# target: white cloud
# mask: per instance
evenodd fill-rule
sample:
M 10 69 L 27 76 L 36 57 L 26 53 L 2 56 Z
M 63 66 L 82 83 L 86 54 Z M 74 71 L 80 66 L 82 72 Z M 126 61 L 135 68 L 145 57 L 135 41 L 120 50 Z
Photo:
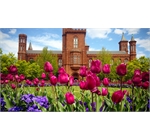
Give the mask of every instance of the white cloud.
M 109 41 L 113 40 L 111 39 L 113 38 L 109 38 Z
M 93 39 L 94 38 L 107 38 L 108 34 L 112 32 L 112 29 L 108 28 L 103 28 L 99 29 L 93 28 L 92 29 L 88 28 L 87 31 L 87 36 L 88 36 Z
M 99 51 L 99 50 L 91 47 L 90 46 L 89 51 Z
M 127 31 L 128 35 L 134 34 L 138 34 L 140 30 L 140 28 L 126 28 L 125 30 Z
M 0 31 L 0 40 L 1 40 L 11 37 L 9 35 L 4 33 Z
M 145 39 L 135 38 L 136 42 L 137 41 L 136 45 L 137 43 L 138 47 L 144 48 L 145 50 L 150 51 L 150 38 Z
M 148 30 L 147 34 L 150 35 L 150 28 L 149 31 Z
M 114 33 L 117 34 L 121 35 L 123 32 L 129 34 L 127 35 L 134 34 L 138 34 L 138 33 L 140 30 L 140 28 L 128 28 L 118 29 L 118 28 L 114 30 Z
M 9 33 L 11 34 L 15 34 L 17 30 L 15 29 L 10 29 Z
M 117 34 L 122 35 L 123 32 L 126 33 L 126 30 L 124 29 L 118 29 L 118 28 L 114 30 L 114 33 Z

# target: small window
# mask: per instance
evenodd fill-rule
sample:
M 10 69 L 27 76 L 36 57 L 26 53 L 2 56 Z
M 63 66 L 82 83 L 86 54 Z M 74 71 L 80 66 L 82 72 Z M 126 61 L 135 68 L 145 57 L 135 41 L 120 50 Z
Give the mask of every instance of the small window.
M 73 41 L 74 45 L 74 48 L 78 48 L 78 38 L 76 36 L 74 39 L 74 43 Z
M 89 67 L 91 67 L 91 65 L 92 59 L 89 59 Z
M 59 59 L 58 62 L 59 67 L 63 66 L 62 65 L 62 59 Z

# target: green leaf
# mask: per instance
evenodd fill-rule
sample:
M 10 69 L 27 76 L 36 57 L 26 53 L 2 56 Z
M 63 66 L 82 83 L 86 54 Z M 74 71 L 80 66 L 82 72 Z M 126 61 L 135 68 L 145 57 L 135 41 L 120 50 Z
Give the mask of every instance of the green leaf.
M 6 107 L 8 110 L 13 107 L 12 103 L 11 102 L 6 96 L 7 95 L 3 94 L 4 98 L 4 100 L 6 103 Z

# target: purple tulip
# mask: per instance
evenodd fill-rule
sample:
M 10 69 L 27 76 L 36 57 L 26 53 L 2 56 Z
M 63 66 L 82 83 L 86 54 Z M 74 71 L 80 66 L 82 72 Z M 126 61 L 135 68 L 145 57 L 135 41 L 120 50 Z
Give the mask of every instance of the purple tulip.
M 120 76 L 125 76 L 127 72 L 126 64 L 122 63 L 123 64 L 118 65 L 116 69 L 116 73 Z
M 105 64 L 102 69 L 103 73 L 105 74 L 109 74 L 110 72 L 110 65 L 109 64 Z
M 91 67 L 90 68 L 91 72 L 96 73 L 97 73 L 97 74 L 101 72 L 102 66 L 101 61 L 99 60 L 93 60 L 91 63 Z
M 50 81 L 52 85 L 56 85 L 57 83 L 57 77 L 53 75 L 52 77 L 51 75 Z
M 83 77 L 86 77 L 87 73 L 87 67 L 85 66 L 81 66 L 83 67 L 80 67 L 79 71 L 79 75 Z
M 53 70 L 53 68 L 50 62 L 45 62 L 44 66 L 44 70 L 47 72 L 52 72 Z

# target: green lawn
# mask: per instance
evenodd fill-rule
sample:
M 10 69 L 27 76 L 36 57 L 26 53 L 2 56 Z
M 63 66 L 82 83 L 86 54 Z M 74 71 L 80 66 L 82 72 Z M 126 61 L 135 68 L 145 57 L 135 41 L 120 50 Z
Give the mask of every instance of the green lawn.
M 78 98 L 80 98 L 81 97 L 80 92 L 80 87 L 78 86 L 72 86 L 71 89 L 67 89 L 67 86 L 59 86 L 59 88 L 58 86 L 59 90 L 65 94 L 67 91 L 73 91 L 73 94 Z M 48 95 L 51 96 L 52 96 L 52 95 L 54 91 L 55 90 L 51 88 L 53 87 L 40 87 L 41 92 L 42 90 L 46 90 Z M 36 87 L 25 87 L 25 90 L 29 93 L 35 94 L 33 93 L 36 91 Z M 111 88 L 113 87 L 108 87 L 108 90 L 111 95 L 114 91 L 120 90 L 119 89 L 121 88 L 114 88 L 116 87 Z M 130 90 L 130 88 L 123 88 L 123 90 L 127 89 Z M 101 90 L 101 88 L 103 87 L 99 87 L 100 92 Z M 88 92 L 90 91 L 86 91 L 84 92 Z

